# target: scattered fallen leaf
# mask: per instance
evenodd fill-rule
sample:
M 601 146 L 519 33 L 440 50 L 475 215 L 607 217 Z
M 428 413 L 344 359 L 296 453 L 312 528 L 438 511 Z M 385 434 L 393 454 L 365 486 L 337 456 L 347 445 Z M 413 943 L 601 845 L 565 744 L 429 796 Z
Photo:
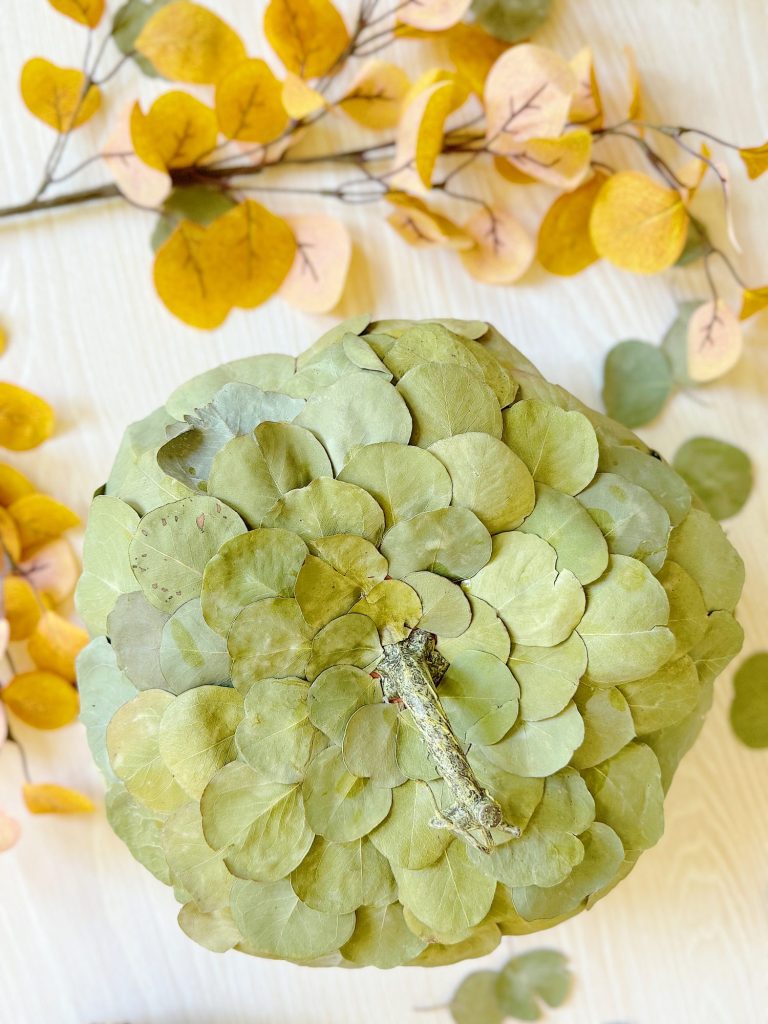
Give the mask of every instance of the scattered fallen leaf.
M 10 383 L 0 382 L 0 446 L 17 451 L 27 450 L 35 447 L 51 436 L 54 428 L 54 412 L 46 401 L 23 388 Z
M 703 304 L 692 315 L 689 321 L 687 340 L 688 373 L 693 382 L 704 383 L 725 375 L 738 361 L 743 349 L 743 336 L 737 316 L 722 300 L 718 299 Z
M 82 125 L 97 112 L 101 104 L 101 92 L 97 86 L 91 85 L 83 96 L 87 84 L 85 74 L 80 70 L 60 67 L 40 57 L 35 57 L 25 63 L 21 75 L 20 88 L 23 101 L 33 115 L 60 133 L 68 132 Z
M 518 280 L 530 266 L 535 254 L 535 244 L 524 228 L 510 213 L 498 207 L 488 208 L 483 206 L 465 223 L 464 229 L 477 243 L 474 248 L 460 254 L 465 267 L 474 278 L 488 284 L 507 284 Z
M 349 34 L 343 19 L 336 7 L 328 0 L 270 0 L 264 15 L 264 31 L 267 41 L 288 70 L 308 79 L 322 76 L 332 71 L 349 44 Z
M 51 783 L 29 784 L 23 786 L 23 796 L 27 807 L 30 812 L 35 814 L 54 813 L 66 814 L 71 813 L 86 813 L 95 810 L 93 802 L 85 795 L 76 790 L 66 787 Z
M 642 426 L 652 421 L 662 410 L 673 389 L 672 370 L 665 353 L 660 347 L 645 341 L 626 340 L 613 347 L 606 356 L 604 371 L 603 401 L 608 415 L 631 428 Z
M 281 296 L 292 305 L 308 313 L 323 313 L 332 310 L 340 301 L 346 281 L 352 253 L 352 242 L 348 231 L 344 224 L 326 215 L 319 214 L 288 217 L 287 221 L 293 232 L 296 242 L 296 252 L 293 264 L 280 289 Z
M 245 47 L 236 32 L 220 18 L 206 7 L 186 0 L 176 0 L 157 10 L 147 21 L 135 42 L 136 51 L 149 60 L 160 75 L 173 81 L 202 84 L 215 84 L 233 66 L 246 58 Z
M 27 579 L 19 575 L 10 574 L 5 576 L 3 580 L 3 612 L 8 622 L 10 630 L 10 639 L 15 642 L 28 639 L 35 629 L 40 619 L 42 612 L 41 602 L 33 587 Z
M 699 497 L 711 515 L 718 520 L 726 519 L 738 513 L 748 500 L 753 484 L 753 471 L 749 456 L 741 449 L 729 443 L 710 437 L 694 437 L 685 442 L 678 450 L 673 459 L 673 467 Z
M 31 671 L 15 675 L 0 693 L 3 702 L 20 720 L 33 727 L 44 730 L 54 730 L 75 721 L 79 711 L 79 701 L 77 692 L 67 680 L 60 676 L 47 671 Z
M 76 513 L 62 503 L 47 495 L 39 493 L 33 493 L 25 496 L 12 503 L 7 510 L 18 528 L 22 551 L 27 551 L 56 538 L 66 531 L 78 525 L 80 520 Z
M 539 228 L 537 255 L 539 261 L 545 269 L 554 274 L 568 276 L 578 273 L 600 258 L 592 242 L 589 227 L 592 208 L 605 180 L 605 176 L 598 172 L 586 182 L 573 191 L 560 196 L 552 205 L 545 215 Z
M 28 642 L 28 653 L 38 668 L 60 675 L 72 683 L 76 682 L 75 660 L 82 649 L 87 645 L 89 637 L 86 630 L 53 611 L 46 611 L 42 615 Z
M 216 90 L 215 105 L 219 128 L 227 138 L 250 142 L 265 143 L 273 141 L 287 128 L 288 116 L 282 102 L 283 87 L 266 63 L 260 59 L 249 59 L 231 68 L 219 81 Z
M 768 747 L 768 652 L 760 652 L 746 659 L 739 668 L 734 677 L 734 695 L 730 711 L 730 719 L 733 730 L 738 739 L 747 746 L 758 749 Z

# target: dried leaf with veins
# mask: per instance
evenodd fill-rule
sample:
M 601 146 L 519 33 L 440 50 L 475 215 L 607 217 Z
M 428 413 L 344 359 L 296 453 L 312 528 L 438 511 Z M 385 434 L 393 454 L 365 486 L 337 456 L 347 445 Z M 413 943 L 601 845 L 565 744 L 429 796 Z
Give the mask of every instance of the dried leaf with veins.
M 688 373 L 691 379 L 700 383 L 708 382 L 723 376 L 739 361 L 743 347 L 743 336 L 737 315 L 720 298 L 704 304 L 695 311 L 689 320 L 687 345 L 688 361 Z
M 345 286 L 352 253 L 352 242 L 347 228 L 339 221 L 327 216 L 319 214 L 287 217 L 287 222 L 293 232 L 296 242 L 296 252 L 293 264 L 280 289 L 280 296 L 297 308 L 309 313 L 324 313 L 333 309 L 340 300 Z
M 324 96 L 307 83 L 304 79 L 292 72 L 288 72 L 282 85 L 281 102 L 284 109 L 290 117 L 298 121 L 322 109 L 328 105 Z M 293 141 L 299 141 L 294 134 Z
M 172 185 L 170 175 L 165 171 L 151 167 L 134 153 L 130 122 L 134 104 L 130 102 L 116 119 L 114 129 L 103 144 L 102 159 L 119 189 L 128 201 L 144 207 L 160 207 L 171 191 Z
M 529 267 L 535 255 L 535 245 L 525 229 L 509 212 L 498 207 L 488 207 L 482 206 L 464 225 L 464 229 L 477 243 L 473 249 L 461 253 L 462 262 L 469 273 L 478 280 L 488 284 L 509 284 L 519 279 Z
M 557 138 L 540 138 L 530 139 L 520 143 L 506 154 L 506 161 L 531 178 L 567 191 L 573 189 L 579 185 L 589 170 L 592 150 L 592 135 L 587 129 L 577 129 L 568 132 Z
M 386 218 L 388 222 L 408 244 L 418 248 L 436 245 L 461 251 L 470 249 L 476 244 L 474 239 L 465 231 L 448 218 L 431 209 L 421 198 L 394 191 L 387 196 L 388 201 L 397 209 Z
M 134 151 L 148 166 L 161 171 L 196 165 L 211 154 L 216 145 L 218 130 L 216 117 L 212 109 L 188 93 L 176 89 L 163 94 L 155 100 L 147 113 L 143 113 L 137 101 L 133 108 L 130 121 L 131 135 Z
M 246 58 L 245 48 L 238 34 L 217 15 L 202 5 L 185 0 L 176 0 L 157 9 L 144 26 L 135 42 L 135 50 L 148 60 L 160 75 L 170 80 L 198 84 L 215 84 L 232 67 Z
M 264 16 L 264 32 L 268 42 L 288 70 L 308 79 L 317 78 L 332 71 L 349 44 L 349 34 L 343 19 L 334 5 L 328 0 L 270 0 Z
M 437 158 L 442 149 L 445 120 L 450 112 L 454 85 L 451 81 L 443 81 L 431 86 L 416 96 L 406 107 L 398 131 L 393 167 L 396 171 L 389 179 L 392 187 L 406 191 L 415 191 L 430 187 Z
M 378 130 L 393 128 L 398 124 L 401 114 L 404 100 L 411 85 L 407 72 L 395 64 L 381 60 L 372 60 L 365 63 L 338 104 L 341 110 L 355 121 L 366 127 Z
M 233 67 L 221 78 L 216 87 L 215 106 L 218 125 L 223 134 L 229 138 L 248 142 L 267 143 L 279 137 L 288 125 L 288 115 L 282 103 L 283 87 L 266 63 L 259 59 L 249 59 Z
M 82 70 L 60 67 L 40 57 L 36 57 L 26 62 L 22 70 L 20 85 L 22 98 L 29 112 L 59 133 L 69 132 L 85 123 L 99 110 L 101 103 L 101 92 L 97 86 L 91 84 L 85 93 L 86 77 Z
M 153 273 L 155 288 L 167 308 L 180 319 L 194 327 L 209 329 L 219 326 L 226 318 L 233 305 L 221 285 L 223 249 L 212 242 L 210 229 L 188 221 L 182 221 L 156 254 Z

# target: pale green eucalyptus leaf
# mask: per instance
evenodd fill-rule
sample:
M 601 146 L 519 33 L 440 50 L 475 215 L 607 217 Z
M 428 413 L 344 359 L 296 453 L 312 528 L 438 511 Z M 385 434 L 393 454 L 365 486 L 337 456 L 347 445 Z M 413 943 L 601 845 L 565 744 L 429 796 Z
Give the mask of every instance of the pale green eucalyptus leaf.
M 325 745 L 325 739 L 314 727 L 309 718 L 308 696 L 309 684 L 302 679 L 293 678 L 259 680 L 249 689 L 244 704 L 245 717 L 238 725 L 235 739 L 239 757 L 263 778 L 273 782 L 294 783 L 302 781 L 307 764 Z
M 357 966 L 372 966 L 382 969 L 394 968 L 418 956 L 427 943 L 412 933 L 405 922 L 401 905 L 397 901 L 384 906 L 362 906 L 357 910 L 355 928 L 351 938 L 340 948 L 344 958 Z
M 691 378 L 688 371 L 688 327 L 691 316 L 706 300 L 699 299 L 679 303 L 677 316 L 666 332 L 661 343 L 662 348 L 666 355 L 670 365 L 674 381 L 677 386 L 684 388 L 699 387 L 700 383 Z
M 259 679 L 303 676 L 310 657 L 315 630 L 304 621 L 298 602 L 292 598 L 262 598 L 246 606 L 234 621 L 228 634 L 228 649 L 233 660 L 232 677 L 235 685 L 244 695 L 254 682 Z
M 349 772 L 362 778 L 369 778 L 373 785 L 387 789 L 394 789 L 406 781 L 406 777 L 399 767 L 397 756 L 398 708 L 392 704 L 379 702 L 365 705 L 356 710 L 348 720 L 343 737 L 342 750 L 344 763 Z
M 317 633 L 312 640 L 311 650 L 305 673 L 307 679 L 314 680 L 327 669 L 337 665 L 352 666 L 370 671 L 382 656 L 382 650 L 376 625 L 368 616 L 351 613 L 335 619 Z
M 659 457 L 625 445 L 609 445 L 601 448 L 599 468 L 602 472 L 615 474 L 629 482 L 645 489 L 668 513 L 672 526 L 677 526 L 687 515 L 691 507 L 691 494 L 689 488 L 678 474 Z
M 517 402 L 504 412 L 503 440 L 524 462 L 536 482 L 542 483 L 568 494 L 576 494 L 589 484 L 596 472 L 598 460 L 598 444 L 594 429 L 582 412 L 566 411 L 536 398 Z
M 162 835 L 162 847 L 174 882 L 183 886 L 195 901 L 199 910 L 205 913 L 224 907 L 228 909 L 232 878 L 223 861 L 223 851 L 215 852 L 205 840 L 199 804 L 194 800 L 173 812 L 164 824 Z
M 91 641 L 79 654 L 76 662 L 80 705 L 80 720 L 85 727 L 89 747 L 99 769 L 108 781 L 116 779 L 109 760 L 106 742 L 106 732 L 109 721 L 117 710 L 137 695 L 137 689 L 118 667 L 114 650 L 105 637 L 98 637 Z
M 626 426 L 633 428 L 647 424 L 661 412 L 672 391 L 673 385 L 672 369 L 663 349 L 646 341 L 629 340 L 617 344 L 607 354 L 604 367 L 603 400 L 608 415 Z
M 234 734 L 244 714 L 242 694 L 230 687 L 205 685 L 188 690 L 173 700 L 164 711 L 159 730 L 159 743 L 160 755 L 176 781 L 192 798 L 199 799 L 208 783 L 217 771 L 237 756 Z
M 194 598 L 177 609 L 163 626 L 160 643 L 160 664 L 161 670 L 171 692 L 179 694 L 189 689 L 207 684 L 228 682 L 230 673 L 230 660 L 225 639 L 210 628 L 203 617 L 200 599 Z
M 451 965 L 469 959 L 481 958 L 493 952 L 498 946 L 501 940 L 501 932 L 494 922 L 483 922 L 473 929 L 468 938 L 456 943 L 432 943 L 417 957 L 409 962 L 409 966 L 430 967 Z
M 401 521 L 388 530 L 381 544 L 382 553 L 388 558 L 390 575 L 402 579 L 413 572 L 425 570 L 459 580 L 474 576 L 488 561 L 491 555 L 491 539 L 489 533 L 476 516 L 467 509 L 451 507 L 419 514 L 406 521 Z
M 466 844 L 455 839 L 434 862 L 423 868 L 414 870 L 399 866 L 394 870 L 399 886 L 401 903 L 426 925 L 439 932 L 450 933 L 468 929 L 479 923 L 486 915 L 491 905 L 495 889 L 494 881 L 482 873 L 468 857 Z
M 664 824 L 661 774 L 655 753 L 644 743 L 631 743 L 606 761 L 584 773 L 584 778 L 594 797 L 598 819 L 613 828 L 618 835 L 628 855 L 644 850 L 654 845 L 662 835 Z
M 567 764 L 584 739 L 584 725 L 576 705 L 571 701 L 562 711 L 550 718 L 530 722 L 520 721 L 501 741 L 483 747 L 483 753 L 491 762 L 509 772 L 526 777 L 544 778 L 553 774 Z
M 556 569 L 569 569 L 583 586 L 602 576 L 608 562 L 608 545 L 598 525 L 580 501 L 569 495 L 540 483 L 536 487 L 536 505 L 519 528 L 520 533 L 534 534 L 552 546 L 557 554 Z
M 517 43 L 529 38 L 544 22 L 549 15 L 553 0 L 473 0 L 471 10 L 475 20 L 490 34 L 507 43 Z
M 684 521 L 672 531 L 667 555 L 691 575 L 701 589 L 708 611 L 723 610 L 732 612 L 738 602 L 744 582 L 745 571 L 742 559 L 731 545 L 719 524 L 706 512 L 693 508 Z
M 507 662 L 520 686 L 520 716 L 527 721 L 537 721 L 558 714 L 570 701 L 587 666 L 586 648 L 578 634 L 573 633 L 568 639 L 553 647 L 540 647 L 515 644 Z
M 493 392 L 483 380 L 459 366 L 447 364 L 423 363 L 410 369 L 398 382 L 397 389 L 407 405 L 413 420 L 411 443 L 426 449 L 437 440 L 470 432 L 486 433 L 498 438 L 502 432 L 501 409 Z
M 760 652 L 746 659 L 739 668 L 734 677 L 734 694 L 730 710 L 730 720 L 732 729 L 739 740 L 748 747 L 758 749 L 768 747 L 768 653 Z
M 306 857 L 291 875 L 291 884 L 296 895 L 310 908 L 326 913 L 345 914 L 363 907 L 388 906 L 396 897 L 397 893 L 394 879 L 387 860 L 366 837 L 344 843 L 332 843 L 318 836 Z
M 708 619 L 706 606 L 699 586 L 683 568 L 671 560 L 667 560 L 657 576 L 666 591 L 670 607 L 668 627 L 675 637 L 676 646 L 675 655 L 680 656 L 686 654 L 702 639 L 706 631 Z
M 479 363 L 462 343 L 458 336 L 442 325 L 434 323 L 421 323 L 409 327 L 401 333 L 384 358 L 385 364 L 398 380 L 410 370 L 424 363 L 435 364 L 446 364 L 460 368 L 480 377 Z
M 674 468 L 702 501 L 708 512 L 717 520 L 730 518 L 741 510 L 749 497 L 753 483 L 753 470 L 749 457 L 743 450 L 723 441 L 708 437 L 693 437 L 678 449 L 673 461 Z
M 571 764 L 580 770 L 592 767 L 610 758 L 635 738 L 635 725 L 629 704 L 621 689 L 614 687 L 592 687 L 582 683 L 576 694 L 575 701 L 584 722 L 584 739 L 571 760 Z
M 395 643 L 405 639 L 420 621 L 422 614 L 422 607 L 417 592 L 401 579 L 386 579 L 374 587 L 351 608 L 351 613 L 363 615 L 371 619 L 376 626 L 383 645 Z
M 371 832 L 370 839 L 379 851 L 393 864 L 412 870 L 418 870 L 434 863 L 444 852 L 454 839 L 448 830 L 431 828 L 430 822 L 436 815 L 439 809 L 431 787 L 422 781 L 410 780 L 393 790 L 391 810 L 383 822 Z
M 416 592 L 421 604 L 421 617 L 417 625 L 423 630 L 441 637 L 458 637 L 469 627 L 472 616 L 471 605 L 460 587 L 441 576 L 427 571 L 418 571 L 407 576 L 404 581 Z
M 107 620 L 109 639 L 115 653 L 117 664 L 137 689 L 166 689 L 167 685 L 160 663 L 160 648 L 163 630 L 169 618 L 168 614 L 149 604 L 142 591 L 120 595 Z
M 450 665 L 439 686 L 439 698 L 448 716 L 452 730 L 459 739 L 467 743 L 494 744 L 505 736 L 516 722 L 519 708 L 520 690 L 519 684 L 505 663 L 485 652 L 467 651 L 457 657 Z
M 734 657 L 741 651 L 744 639 L 744 630 L 730 613 L 723 611 L 714 611 L 708 617 L 704 634 L 691 650 L 690 655 L 696 666 L 701 683 L 713 682 Z
M 309 554 L 305 560 L 296 579 L 295 596 L 305 620 L 316 629 L 320 629 L 336 618 L 350 611 L 362 596 L 362 591 L 357 581 L 337 571 L 321 558 Z
M 108 616 L 120 595 L 138 590 L 139 586 L 131 568 L 129 545 L 139 523 L 139 517 L 132 507 L 116 497 L 101 495 L 94 498 L 89 512 L 88 525 L 83 547 L 83 558 L 88 567 L 81 576 L 77 586 L 76 597 L 77 608 L 91 635 L 106 634 Z
M 382 702 L 382 692 L 380 684 L 367 673 L 352 665 L 339 664 L 325 669 L 312 683 L 306 696 L 308 716 L 311 723 L 320 730 L 337 746 L 341 746 L 347 725 L 354 713 L 365 706 Z
M 472 617 L 468 628 L 457 638 L 438 636 L 438 649 L 450 663 L 461 652 L 469 650 L 485 651 L 506 662 L 510 654 L 511 642 L 507 629 L 490 604 L 468 593 L 467 595 L 472 613 Z
M 128 848 L 133 857 L 147 869 L 155 877 L 165 885 L 172 885 L 169 868 L 162 847 L 162 835 L 164 826 L 168 816 L 166 812 L 151 809 L 137 799 L 118 781 L 109 786 L 106 796 L 106 815 L 111 828 Z
M 622 684 L 620 688 L 630 708 L 637 736 L 642 736 L 676 724 L 687 716 L 697 706 L 700 685 L 695 662 L 687 655 L 669 662 L 650 676 Z
M 610 473 L 598 473 L 593 482 L 578 495 L 578 499 L 598 526 L 606 538 L 610 553 L 629 556 L 644 562 L 652 572 L 657 573 L 664 563 L 671 526 L 667 511 L 644 489 Z
M 198 904 L 191 902 L 185 904 L 179 912 L 178 921 L 180 927 L 188 937 L 211 952 L 224 953 L 235 947 L 242 941 L 242 937 L 234 922 L 230 907 L 221 907 L 205 912 Z
M 431 759 L 422 734 L 415 722 L 411 713 L 407 708 L 402 708 L 398 720 L 397 751 L 397 759 L 400 769 L 407 778 L 429 782 L 440 778 L 436 767 Z
M 485 748 L 477 745 L 470 748 L 468 755 L 468 761 L 479 782 L 501 806 L 505 821 L 524 830 L 543 797 L 545 785 L 544 779 L 520 776 L 508 771 L 491 761 L 486 755 Z
M 524 953 L 514 957 L 503 966 L 496 979 L 496 994 L 504 1014 L 518 1020 L 536 1021 L 541 1018 L 541 1004 L 551 1007 L 559 1007 L 565 1002 L 571 989 L 573 979 L 565 956 L 558 951 L 542 949 Z
M 389 812 L 392 800 L 391 790 L 374 786 L 371 780 L 358 777 L 347 771 L 340 748 L 332 747 L 319 754 L 311 763 L 304 778 L 303 787 L 304 800 L 308 822 L 314 832 L 333 842 L 348 842 L 368 834 Z
M 474 972 L 463 979 L 453 996 L 449 1008 L 455 1024 L 503 1024 L 505 1017 L 496 994 L 497 971 L 484 970 Z
M 294 532 L 306 542 L 315 541 L 319 538 L 343 534 L 350 534 L 362 537 L 377 545 L 384 530 L 384 517 L 381 508 L 371 496 L 360 487 L 338 480 L 323 477 L 315 480 L 307 486 L 287 493 L 270 511 L 264 518 L 263 525 L 280 528 Z

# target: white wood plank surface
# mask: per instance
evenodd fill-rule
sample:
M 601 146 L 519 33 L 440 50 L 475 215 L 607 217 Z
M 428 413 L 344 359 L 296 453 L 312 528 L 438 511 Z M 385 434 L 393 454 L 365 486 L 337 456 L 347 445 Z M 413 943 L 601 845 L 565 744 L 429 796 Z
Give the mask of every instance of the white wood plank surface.
M 0 1021 L 5 1024 L 356 1024 L 448 1023 L 445 1011 L 416 1012 L 443 1003 L 471 966 L 388 972 L 312 971 L 231 954 L 219 957 L 193 946 L 176 927 L 173 895 L 134 862 L 103 819 L 29 819 L 19 805 L 17 754 L 8 747 L 0 756 L 0 805 L 26 818 L 19 848 L 0 858 Z M 747 752 L 731 736 L 727 721 L 731 672 L 718 683 L 716 704 L 698 745 L 684 763 L 668 800 L 666 835 L 626 882 L 593 910 L 545 935 L 506 941 L 488 962 L 498 964 L 513 951 L 551 945 L 569 954 L 577 978 L 572 999 L 553 1019 L 574 1024 L 758 1024 L 768 1021 L 768 753 Z M 91 491 L 103 480 L 123 427 L 159 404 L 177 383 L 223 360 L 273 350 L 296 353 L 335 319 L 306 317 L 277 300 L 252 313 L 238 313 L 210 336 L 187 328 L 167 314 L 152 292 L 148 240 L 152 217 L 115 203 L 0 226 L 0 317 L 13 335 L 0 375 L 44 393 L 58 409 L 58 435 L 38 451 L 10 460 L 84 515 Z M 701 271 L 677 271 L 645 280 L 600 265 L 569 281 L 533 269 L 515 289 L 495 289 L 472 282 L 452 256 L 411 251 L 387 228 L 376 208 L 340 208 L 354 235 L 356 252 L 351 282 L 339 314 L 370 310 L 382 315 L 489 318 L 549 375 L 589 402 L 598 403 L 602 356 L 614 341 L 629 337 L 658 339 L 673 316 L 676 299 L 707 294 Z M 629 41 L 636 49 L 652 113 L 668 123 L 690 123 L 753 145 L 768 137 L 768 22 L 764 0 L 612 0 L 557 0 L 555 14 L 539 38 L 569 55 L 590 41 L 616 112 L 625 96 L 621 47 Z M 694 395 L 681 395 L 643 436 L 668 455 L 691 434 L 708 433 L 744 445 L 755 460 L 758 486 L 747 508 L 727 528 L 748 563 L 747 584 L 740 615 L 747 632 L 746 652 L 768 647 L 768 320 L 764 313 L 747 326 L 747 354 L 727 379 Z M 82 33 L 39 0 L 5 1 L 0 38 L 0 203 L 26 198 L 35 189 L 52 135 L 24 111 L 15 90 L 20 66 L 33 53 L 75 65 L 83 45 Z M 21 729 L 35 775 L 79 786 L 100 799 L 101 788 L 79 725 L 48 736 Z M 732 160 L 742 272 L 758 285 L 768 281 L 768 178 L 750 185 Z M 259 52 L 262 0 L 208 0 Z M 547 196 L 514 189 L 507 193 L 514 210 L 532 225 Z M 70 159 L 89 155 L 104 132 L 104 114 L 73 138 Z M 137 82 L 127 70 L 115 94 L 131 95 Z M 308 199 L 278 209 L 314 211 L 319 202 Z M 419 44 L 402 44 L 401 54 L 412 66 Z

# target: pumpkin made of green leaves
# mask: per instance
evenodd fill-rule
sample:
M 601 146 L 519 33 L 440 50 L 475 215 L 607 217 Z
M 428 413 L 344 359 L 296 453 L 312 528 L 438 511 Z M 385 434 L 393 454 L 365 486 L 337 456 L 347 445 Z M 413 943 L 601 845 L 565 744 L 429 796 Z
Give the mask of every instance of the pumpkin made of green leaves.
M 83 716 L 94 755 L 108 782 L 108 819 L 136 858 L 177 894 L 183 931 L 206 947 L 320 965 L 438 965 L 488 953 L 505 934 L 536 932 L 588 908 L 621 880 L 662 833 L 664 795 L 712 700 L 714 678 L 739 650 L 743 633 L 732 615 L 743 583 L 743 565 L 718 524 L 701 508 L 682 479 L 637 437 L 549 382 L 491 326 L 476 321 L 379 321 L 357 318 L 333 329 L 301 356 L 258 355 L 220 366 L 175 390 L 166 406 L 127 430 L 108 481 L 91 506 L 77 605 L 94 638 L 78 660 Z

